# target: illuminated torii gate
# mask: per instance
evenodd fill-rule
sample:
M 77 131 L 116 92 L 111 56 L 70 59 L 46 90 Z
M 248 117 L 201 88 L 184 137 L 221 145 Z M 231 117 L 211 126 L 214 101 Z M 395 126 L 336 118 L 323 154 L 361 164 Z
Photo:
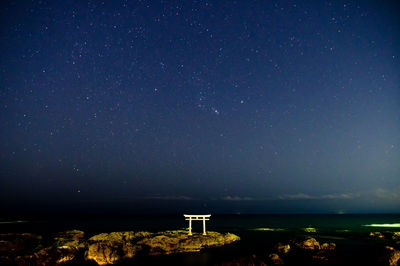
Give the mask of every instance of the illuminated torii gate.
M 189 230 L 188 235 L 192 235 L 192 221 L 195 220 L 202 220 L 203 222 L 203 235 L 206 235 L 206 228 L 205 221 L 208 221 L 211 215 L 212 214 L 204 215 L 188 215 L 184 214 L 185 220 L 189 220 Z

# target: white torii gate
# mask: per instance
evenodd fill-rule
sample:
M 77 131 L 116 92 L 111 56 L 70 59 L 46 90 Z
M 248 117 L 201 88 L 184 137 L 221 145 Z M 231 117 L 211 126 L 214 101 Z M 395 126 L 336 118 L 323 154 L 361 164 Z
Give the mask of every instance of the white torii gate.
M 206 235 L 206 228 L 205 221 L 208 221 L 211 215 L 212 214 L 204 215 L 190 215 L 184 214 L 185 220 L 188 220 L 189 222 L 189 230 L 188 235 L 192 235 L 192 221 L 195 220 L 202 220 L 203 222 L 203 235 Z

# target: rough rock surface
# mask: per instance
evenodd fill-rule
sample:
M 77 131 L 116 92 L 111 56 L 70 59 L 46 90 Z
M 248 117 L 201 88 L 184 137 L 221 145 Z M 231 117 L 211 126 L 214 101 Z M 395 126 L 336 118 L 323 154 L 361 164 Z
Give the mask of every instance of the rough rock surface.
M 83 238 L 84 236 L 84 232 L 79 230 L 68 230 L 70 231 L 59 232 L 54 238 L 54 243 L 50 246 L 42 249 L 33 254 L 37 265 L 55 265 L 66 262 L 71 261 L 75 258 L 78 251 L 83 250 L 86 246 L 86 242 Z
M 137 243 L 143 245 L 149 248 L 149 255 L 156 255 L 176 253 L 189 252 L 194 252 L 199 251 L 204 248 L 221 246 L 232 243 L 241 239 L 237 236 L 229 233 L 223 234 L 215 232 L 208 232 L 206 236 L 199 233 L 196 233 L 189 237 L 185 231 L 167 231 L 160 235 L 155 235 L 151 237 L 145 238 Z
M 150 236 L 152 233 L 144 232 L 113 232 L 111 233 L 104 233 L 91 237 L 88 241 L 88 249 L 86 257 L 87 260 L 93 260 L 100 265 L 113 264 L 123 259 L 131 258 L 136 255 L 136 253 L 142 249 L 141 246 L 135 245 L 135 240 Z

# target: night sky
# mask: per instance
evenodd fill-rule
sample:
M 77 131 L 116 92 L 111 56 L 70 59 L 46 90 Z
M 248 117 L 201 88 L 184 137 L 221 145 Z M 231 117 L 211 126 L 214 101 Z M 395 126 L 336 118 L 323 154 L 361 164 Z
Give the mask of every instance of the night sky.
M 146 212 L 268 213 L 321 212 L 339 213 L 360 212 L 399 212 L 400 203 L 400 4 L 395 1 L 95 1 L 1 1 L 0 12 L 0 192 L 2 209 L 7 211 L 48 210 Z

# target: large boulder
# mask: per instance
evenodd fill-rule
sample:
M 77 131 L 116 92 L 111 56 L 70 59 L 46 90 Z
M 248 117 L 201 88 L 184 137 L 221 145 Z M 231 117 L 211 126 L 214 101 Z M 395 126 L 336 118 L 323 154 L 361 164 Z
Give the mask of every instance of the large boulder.
M 323 250 L 335 250 L 336 248 L 336 244 L 334 243 L 322 243 L 324 244 L 320 245 L 320 249 Z
M 273 265 L 283 265 L 284 263 L 284 261 L 280 258 L 278 254 L 274 253 L 272 253 L 268 256 L 269 258 L 269 259 Z
M 314 238 L 310 237 L 303 240 L 297 241 L 294 242 L 295 246 L 301 249 L 306 250 L 318 250 L 320 249 L 320 245 L 318 241 Z
M 275 249 L 279 252 L 277 253 L 283 254 L 287 254 L 290 250 L 291 246 L 289 244 L 285 244 L 279 243 L 275 246 Z

